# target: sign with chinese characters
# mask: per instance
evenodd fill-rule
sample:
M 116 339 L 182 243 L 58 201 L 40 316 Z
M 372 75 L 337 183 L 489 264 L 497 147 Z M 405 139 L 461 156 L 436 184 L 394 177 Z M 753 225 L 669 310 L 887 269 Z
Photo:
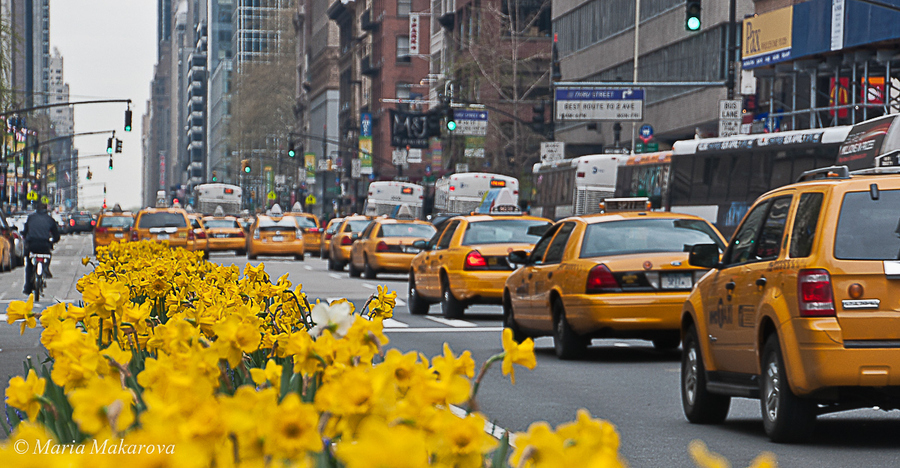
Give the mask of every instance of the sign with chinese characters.
M 643 120 L 643 112 L 644 90 L 640 88 L 562 88 L 556 90 L 556 121 L 576 120 L 599 121 L 638 121 Z
M 416 13 L 409 13 L 409 55 L 420 55 L 420 16 Z

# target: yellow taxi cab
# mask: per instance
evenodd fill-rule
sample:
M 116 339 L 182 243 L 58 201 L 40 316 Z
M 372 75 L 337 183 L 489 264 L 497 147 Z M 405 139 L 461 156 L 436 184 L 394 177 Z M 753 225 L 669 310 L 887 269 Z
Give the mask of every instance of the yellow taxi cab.
M 718 423 L 727 417 L 732 396 L 759 399 L 765 433 L 775 442 L 802 441 L 810 436 L 818 414 L 867 407 L 895 408 L 900 388 L 900 267 L 897 208 L 900 204 L 900 172 L 882 167 L 850 173 L 844 165 L 805 172 L 799 182 L 765 193 L 751 206 L 720 259 L 709 246 L 697 245 L 691 251 L 691 263 L 712 269 L 697 285 L 685 303 L 681 320 L 684 339 L 681 384 L 682 404 L 687 419 L 694 423 Z
M 165 241 L 171 247 L 178 247 L 193 250 L 194 233 L 185 209 L 174 208 L 144 208 L 137 213 L 134 225 L 131 231 L 131 241 L 135 242 L 142 240 Z
M 321 233 L 320 250 L 320 257 L 324 259 L 328 259 L 330 250 L 331 240 L 336 230 L 339 228 L 344 218 L 338 217 L 330 220 Z
M 513 269 L 507 261 L 507 255 L 514 250 L 531 249 L 543 233 L 552 223 L 548 219 L 517 214 L 501 215 L 482 214 L 453 217 L 447 221 L 443 228 L 427 242 L 416 243 L 422 250 L 411 261 L 409 277 L 408 307 L 412 314 L 426 314 L 431 303 L 440 302 L 443 315 L 448 318 L 459 318 L 463 316 L 466 306 L 474 304 L 501 304 L 503 285 Z
M 114 242 L 126 242 L 130 241 L 131 235 L 130 231 L 134 223 L 134 214 L 128 211 L 116 210 L 118 211 L 105 211 L 100 214 L 93 232 L 93 246 L 94 254 L 96 254 L 97 247 L 106 246 Z
M 317 217 L 311 213 L 291 212 L 289 215 L 295 218 L 303 234 L 304 247 L 306 252 L 310 252 L 311 255 L 320 256 L 320 250 L 322 229 L 320 227 L 319 221 Z
M 189 214 L 188 217 L 194 237 L 192 242 L 193 244 L 191 250 L 196 251 L 200 251 L 204 253 L 204 258 L 209 258 L 209 247 L 207 229 L 203 223 L 201 215 L 197 214 Z
M 204 225 L 207 229 L 208 247 L 209 252 L 226 251 L 233 250 L 237 256 L 241 256 L 246 255 L 246 237 L 237 217 L 229 216 L 207 216 L 202 219 Z
M 675 349 L 680 343 L 680 310 L 693 285 L 707 270 L 688 265 L 688 249 L 695 244 L 713 244 L 719 249 L 725 248 L 722 236 L 710 223 L 696 216 L 665 212 L 607 210 L 602 214 L 569 217 L 559 221 L 543 236 L 530 253 L 517 251 L 510 254 L 509 262 L 522 266 L 507 278 L 503 293 L 504 326 L 513 330 L 514 337 L 521 340 L 529 336 L 553 336 L 557 356 L 562 359 L 578 358 L 594 338 L 620 337 L 651 340 L 656 349 Z
M 372 219 L 371 217 L 360 215 L 352 215 L 343 218 L 333 234 L 329 247 L 328 264 L 328 270 L 341 271 L 350 260 L 351 248 L 354 238 L 354 233 L 356 237 L 368 226 Z
M 249 260 L 255 260 L 259 255 L 274 256 L 291 256 L 300 261 L 304 261 L 304 253 L 303 234 L 293 216 L 286 216 L 278 209 L 271 209 L 267 215 L 258 215 L 250 228 L 250 235 L 247 242 L 247 255 Z
M 351 245 L 351 259 L 348 265 L 350 277 L 359 277 L 362 273 L 366 279 L 375 279 L 378 273 L 384 272 L 395 273 L 405 273 L 409 271 L 412 258 L 420 251 L 412 245 L 416 240 L 426 241 L 436 233 L 435 227 L 429 223 L 423 221 L 413 220 L 393 219 L 384 217 L 374 219 Z

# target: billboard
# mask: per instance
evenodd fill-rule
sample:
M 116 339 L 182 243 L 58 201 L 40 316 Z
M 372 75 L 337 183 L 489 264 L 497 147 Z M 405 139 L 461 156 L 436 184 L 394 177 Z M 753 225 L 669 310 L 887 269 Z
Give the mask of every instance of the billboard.
M 776 10 L 747 18 L 743 20 L 742 61 L 742 68 L 749 69 L 772 64 L 791 59 L 793 15 L 793 6 Z

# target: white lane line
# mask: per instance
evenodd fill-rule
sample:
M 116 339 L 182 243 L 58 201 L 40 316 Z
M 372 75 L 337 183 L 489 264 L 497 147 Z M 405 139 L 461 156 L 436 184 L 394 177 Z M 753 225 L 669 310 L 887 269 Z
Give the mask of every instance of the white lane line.
M 329 273 L 329 276 L 335 279 L 340 279 L 344 278 L 342 276 L 335 273 Z
M 507 433 L 509 437 L 509 443 L 511 447 L 515 447 L 516 434 L 510 432 L 506 429 L 496 425 L 488 421 L 485 421 L 485 426 L 484 430 L 486 433 L 499 440 Z M 466 414 L 466 410 L 458 406 L 450 405 L 450 409 L 453 414 L 460 418 L 465 418 Z
M 0 295 L 0 300 L 4 299 L 8 293 L 10 291 L 5 291 L 1 294 Z
M 408 324 L 398 321 L 392 318 L 387 318 L 382 323 L 385 328 L 408 328 L 409 326 Z
M 473 323 L 461 320 L 447 319 L 442 317 L 432 316 L 425 316 L 426 319 L 439 323 L 453 327 L 463 328 L 464 327 L 466 328 L 477 327 L 477 325 Z
M 368 289 L 377 290 L 377 287 L 378 286 L 367 283 L 362 283 L 362 285 L 363 287 Z
M 459 328 L 433 327 L 429 327 L 427 328 L 405 328 L 385 329 L 385 332 L 398 333 L 444 333 L 467 332 L 502 332 L 503 328 L 501 327 L 491 327 Z
M 631 345 L 627 343 L 620 342 L 616 342 L 615 344 L 614 342 L 614 347 L 625 348 L 631 347 Z
M 6 322 L 8 318 L 7 314 L 0 314 L 0 322 Z
M 396 301 L 396 306 L 406 306 L 406 302 L 401 299 L 398 298 L 394 301 Z
M 309 271 L 310 271 L 314 268 L 312 266 L 308 265 L 304 266 L 305 269 Z

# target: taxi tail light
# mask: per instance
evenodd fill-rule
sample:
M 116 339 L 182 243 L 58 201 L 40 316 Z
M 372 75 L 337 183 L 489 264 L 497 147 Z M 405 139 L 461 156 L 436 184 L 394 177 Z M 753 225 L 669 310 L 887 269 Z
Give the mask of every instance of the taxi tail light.
M 108 232 L 108 228 L 104 227 L 97 227 L 95 231 L 98 234 L 105 234 Z
M 470 270 L 473 269 L 487 269 L 487 264 L 486 260 L 477 250 L 473 250 L 466 255 L 464 269 Z
M 389 250 L 387 245 L 385 241 L 380 241 L 376 246 L 376 251 L 381 252 L 385 252 Z
M 325 240 L 331 240 L 333 235 L 332 233 L 326 233 L 325 236 Z
M 243 230 L 242 230 L 235 234 L 236 237 L 243 238 L 245 237 Z
M 309 228 L 308 231 L 310 233 L 319 233 L 323 230 L 320 228 Z
M 139 235 L 137 231 L 132 231 L 131 234 L 131 240 L 135 242 L 139 241 Z
M 197 239 L 206 239 L 207 236 L 206 235 L 205 231 L 201 230 L 197 230 L 195 234 Z
M 591 269 L 588 275 L 586 287 L 586 293 L 589 294 L 613 292 L 617 292 L 621 290 L 618 282 L 610 270 L 603 264 L 598 264 Z
M 193 240 L 195 239 L 195 235 L 193 230 L 189 230 L 187 234 L 188 241 L 189 240 Z
M 91 221 L 91 226 L 95 226 L 96 225 L 96 221 L 94 220 Z
M 832 317 L 836 315 L 831 284 L 830 276 L 827 270 L 821 269 L 804 269 L 799 272 L 798 279 L 798 289 L 799 315 L 802 317 Z
M 344 236 L 341 240 L 341 245 L 351 245 L 352 243 L 352 239 L 348 236 Z
M 74 219 L 70 219 L 69 222 L 70 226 L 75 226 L 75 221 Z

